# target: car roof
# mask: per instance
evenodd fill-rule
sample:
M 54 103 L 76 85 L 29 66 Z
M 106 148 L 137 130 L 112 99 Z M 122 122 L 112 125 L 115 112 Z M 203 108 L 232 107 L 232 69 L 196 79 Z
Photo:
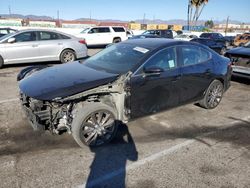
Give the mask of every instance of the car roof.
M 121 43 L 123 43 L 137 45 L 141 47 L 147 48 L 154 49 L 162 47 L 165 47 L 173 45 L 181 44 L 185 44 L 190 45 L 190 42 L 186 41 L 182 41 L 173 39 L 159 38 L 146 38 L 142 39 L 137 39 L 127 40 Z
M 55 30 L 51 30 L 53 29 L 49 30 L 51 29 L 22 29 L 24 30 L 20 30 L 13 34 L 17 35 L 15 34 L 20 33 L 26 32 L 30 32 L 34 31 L 32 32 L 41 31 L 52 32 L 60 34 L 65 35 L 71 38 L 76 38 L 76 37 L 67 33 L 62 32 Z

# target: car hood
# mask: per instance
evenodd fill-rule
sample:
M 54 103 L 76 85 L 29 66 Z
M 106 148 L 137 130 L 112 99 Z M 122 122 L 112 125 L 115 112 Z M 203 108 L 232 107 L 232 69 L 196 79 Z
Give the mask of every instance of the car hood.
M 250 57 L 250 48 L 242 47 L 239 47 L 232 49 L 227 52 L 227 54 L 235 55 L 239 56 L 243 55 L 241 56 L 246 56 Z
M 44 100 L 49 101 L 56 98 L 62 98 L 76 94 L 99 86 L 107 84 L 116 80 L 119 75 L 96 70 L 88 67 L 83 64 L 84 63 L 78 62 L 73 62 L 65 64 L 53 66 L 37 71 L 26 77 L 19 82 L 19 87 L 22 93 L 30 97 L 40 100 Z

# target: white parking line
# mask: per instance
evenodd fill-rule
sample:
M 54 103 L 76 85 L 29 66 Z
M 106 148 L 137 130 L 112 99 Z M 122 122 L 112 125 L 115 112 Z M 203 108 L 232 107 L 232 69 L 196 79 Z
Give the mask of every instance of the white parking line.
M 151 155 L 136 162 L 132 163 L 126 167 L 126 172 L 137 168 L 149 162 L 155 161 L 156 160 L 164 156 L 166 156 L 171 154 L 191 144 L 197 140 L 194 139 L 190 139 L 181 143 L 166 149 L 157 153 Z M 101 183 L 104 181 L 111 179 L 123 173 L 124 173 L 125 169 L 123 168 L 121 168 L 119 169 L 94 180 L 90 182 L 89 181 L 87 186 L 92 187 Z M 237 120 L 230 123 L 230 124 L 226 126 L 218 127 L 218 129 L 216 130 L 221 130 L 226 129 L 230 127 L 239 122 L 239 120 Z M 196 138 L 200 138 L 208 135 L 213 134 L 217 131 L 211 131 L 212 132 L 205 133 L 198 137 Z M 87 182 L 85 182 L 81 185 L 77 186 L 79 188 L 85 188 L 87 183 Z M 242 119 L 243 120 L 248 121 L 250 118 L 250 116 L 248 116 Z
M 18 99 L 20 98 L 14 98 L 12 99 L 8 99 L 0 101 L 0 104 L 5 103 L 16 101 L 20 100 Z
M 149 156 L 145 158 L 131 164 L 126 167 L 126 171 L 132 170 L 141 166 L 147 163 L 155 160 L 162 157 L 170 154 L 178 150 L 191 144 L 196 140 L 192 139 L 181 143 L 169 148 L 162 151 Z M 104 181 L 108 180 L 123 173 L 125 169 L 123 168 L 121 168 L 119 169 L 94 180 L 90 182 L 88 182 L 88 185 L 90 187 L 97 185 L 103 182 Z M 84 184 L 78 186 L 78 188 L 85 188 L 87 183 L 87 182 L 82 183 Z

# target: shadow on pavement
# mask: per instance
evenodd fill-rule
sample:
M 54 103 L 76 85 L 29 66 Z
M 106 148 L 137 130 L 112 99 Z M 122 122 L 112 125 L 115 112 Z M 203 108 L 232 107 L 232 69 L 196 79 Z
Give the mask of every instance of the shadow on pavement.
M 181 138 L 188 139 L 194 139 L 208 146 L 211 145 L 204 140 L 209 139 L 215 140 L 218 142 L 224 142 L 231 143 L 233 147 L 243 147 L 250 150 L 250 121 L 240 119 L 233 117 L 228 117 L 229 118 L 238 122 L 232 125 L 227 125 L 223 128 L 216 126 L 205 125 L 199 126 L 192 124 L 190 126 L 179 128 L 165 128 L 161 130 L 159 129 L 160 125 L 154 125 L 141 127 L 145 130 L 149 132 L 148 136 L 142 136 L 134 138 L 136 142 L 143 142 L 145 143 L 150 142 L 154 142 L 168 140 L 173 140 Z M 152 126 L 157 127 L 157 131 L 152 130 Z
M 105 146 L 100 147 L 90 148 L 91 152 L 95 154 L 93 161 L 90 168 L 90 173 L 88 177 L 86 187 L 100 187 L 105 187 L 124 188 L 126 187 L 125 183 L 126 177 L 126 164 L 128 160 L 132 161 L 136 161 L 138 158 L 138 156 L 135 144 L 129 132 L 127 125 L 121 124 L 118 130 L 118 133 L 114 140 L 109 144 Z
M 69 148 L 79 147 L 72 138 L 72 137 L 66 134 L 64 135 L 52 135 L 48 132 L 39 132 L 33 131 L 33 130 L 30 125 L 25 121 L 21 121 L 18 126 L 17 124 L 18 129 L 10 129 L 6 130 L 6 128 L 0 127 L 0 156 L 5 155 L 20 154 L 28 152 L 34 152 L 44 150 L 62 149 Z

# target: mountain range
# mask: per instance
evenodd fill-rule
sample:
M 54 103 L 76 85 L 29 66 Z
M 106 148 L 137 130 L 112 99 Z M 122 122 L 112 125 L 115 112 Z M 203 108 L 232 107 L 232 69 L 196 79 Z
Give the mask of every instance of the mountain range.
M 151 24 L 149 23 L 160 24 L 167 24 L 171 25 L 173 24 L 182 25 L 186 25 L 187 23 L 187 21 L 183 19 L 173 19 L 167 20 L 157 19 L 153 20 L 147 19 L 136 19 L 131 21 L 139 23 Z M 28 18 L 32 20 L 55 20 L 52 17 L 43 15 L 42 16 L 34 15 L 30 15 L 14 14 L 8 15 L 10 14 L 0 14 L 0 18 L 15 18 L 26 19 Z M 119 20 L 111 19 L 91 19 L 93 21 L 108 22 L 117 22 L 124 23 L 131 22 L 129 21 Z M 226 20 L 220 20 L 222 21 L 214 20 L 213 21 L 215 24 L 219 24 L 226 23 Z M 235 20 L 230 20 L 229 23 L 234 24 L 242 24 L 242 22 Z M 77 18 L 79 19 L 75 19 L 75 21 L 87 21 L 91 20 L 88 18 Z M 204 25 L 204 23 L 208 20 L 198 20 L 197 25 Z M 246 24 L 250 24 L 250 22 L 248 23 L 243 23 Z

